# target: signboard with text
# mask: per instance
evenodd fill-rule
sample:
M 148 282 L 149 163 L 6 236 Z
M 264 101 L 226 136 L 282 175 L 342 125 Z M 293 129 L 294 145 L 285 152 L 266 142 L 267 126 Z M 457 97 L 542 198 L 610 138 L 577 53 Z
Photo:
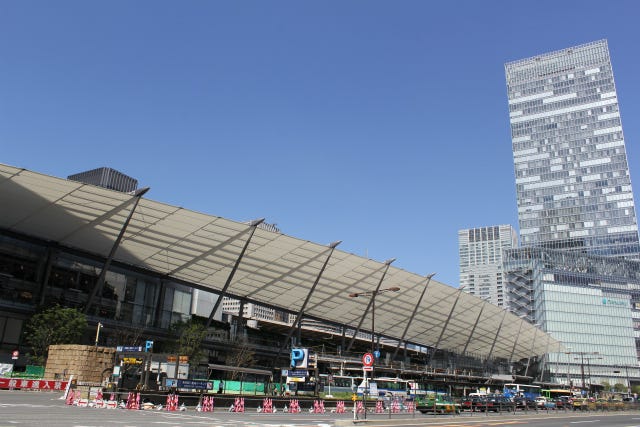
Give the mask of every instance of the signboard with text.
M 175 387 L 181 389 L 211 390 L 213 389 L 213 384 L 209 381 L 196 380 L 170 379 L 165 379 L 165 387 Z
M 143 347 L 141 346 L 117 346 L 116 349 L 117 352 L 141 352 L 143 351 Z
M 67 386 L 68 381 L 42 380 L 21 379 L 15 378 L 0 378 L 0 389 L 25 389 L 47 391 L 45 390 L 54 391 L 63 391 Z

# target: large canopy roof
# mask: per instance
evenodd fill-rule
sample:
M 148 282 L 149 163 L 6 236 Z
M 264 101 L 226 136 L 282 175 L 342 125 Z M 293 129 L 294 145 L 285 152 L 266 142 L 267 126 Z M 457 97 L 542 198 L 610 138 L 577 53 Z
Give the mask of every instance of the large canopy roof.
M 227 295 L 297 313 L 305 302 L 329 255 L 329 260 L 304 310 L 305 316 L 355 328 L 362 324 L 362 331 L 370 331 L 370 312 L 362 323 L 370 298 L 352 298 L 349 294 L 374 291 L 384 278 L 380 288 L 399 287 L 399 291 L 378 294 L 375 299 L 375 333 L 393 338 L 403 338 L 411 343 L 454 351 L 515 360 L 560 349 L 561 344 L 526 321 L 492 304 L 426 277 L 336 249 L 332 252 L 330 246 L 303 240 L 280 233 L 257 228 L 227 289 Z M 134 204 L 132 195 L 45 175 L 22 169 L 0 164 L 0 228 L 52 241 L 64 246 L 107 257 Z M 213 292 L 222 290 L 254 227 L 248 224 L 192 211 L 143 198 L 137 207 L 115 256 L 116 261 L 150 270 Z M 413 321 L 408 322 L 426 285 L 427 289 Z

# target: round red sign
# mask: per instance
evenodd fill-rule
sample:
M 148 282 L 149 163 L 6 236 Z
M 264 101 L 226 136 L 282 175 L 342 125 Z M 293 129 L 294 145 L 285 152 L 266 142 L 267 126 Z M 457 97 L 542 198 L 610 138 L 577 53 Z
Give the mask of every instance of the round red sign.
M 374 357 L 373 354 L 369 353 L 365 353 L 362 357 L 362 361 L 364 366 L 373 366 L 374 361 Z
M 18 359 L 19 355 L 19 351 L 15 350 L 12 353 L 12 359 Z

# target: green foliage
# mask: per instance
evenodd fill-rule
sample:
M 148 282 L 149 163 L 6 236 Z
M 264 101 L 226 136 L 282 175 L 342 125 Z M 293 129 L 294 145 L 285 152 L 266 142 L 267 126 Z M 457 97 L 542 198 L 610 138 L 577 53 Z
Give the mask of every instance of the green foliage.
M 614 386 L 614 391 L 622 393 L 627 391 L 627 386 L 621 383 L 616 383 Z
M 75 344 L 80 343 L 80 340 L 87 327 L 87 321 L 85 315 L 76 309 L 72 308 L 64 308 L 58 305 L 45 309 L 32 317 L 25 326 L 24 333 L 24 337 L 27 343 L 31 346 L 33 354 L 30 355 L 31 360 L 36 364 L 44 364 L 48 354 L 48 346 L 58 344 Z
M 181 355 L 188 356 L 191 363 L 197 364 L 203 356 L 204 352 L 201 345 L 207 334 L 207 330 L 201 320 L 193 318 L 188 321 L 180 321 L 171 325 L 171 331 L 174 341 L 168 344 L 169 351 Z

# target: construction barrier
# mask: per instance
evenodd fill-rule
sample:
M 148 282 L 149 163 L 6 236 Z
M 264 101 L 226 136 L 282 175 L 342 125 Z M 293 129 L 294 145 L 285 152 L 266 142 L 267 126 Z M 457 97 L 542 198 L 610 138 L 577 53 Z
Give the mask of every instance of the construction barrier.
M 213 412 L 214 410 L 214 397 L 212 396 L 206 396 L 202 398 L 202 403 L 196 407 L 196 411 L 207 412 Z
M 231 412 L 245 412 L 244 402 L 244 398 L 240 397 L 236 397 L 233 406 L 232 404 L 232 408 Z
M 168 394 L 167 397 L 166 405 L 165 407 L 166 411 L 174 411 L 178 410 L 179 396 L 176 394 Z

